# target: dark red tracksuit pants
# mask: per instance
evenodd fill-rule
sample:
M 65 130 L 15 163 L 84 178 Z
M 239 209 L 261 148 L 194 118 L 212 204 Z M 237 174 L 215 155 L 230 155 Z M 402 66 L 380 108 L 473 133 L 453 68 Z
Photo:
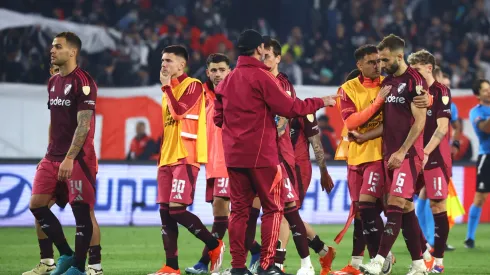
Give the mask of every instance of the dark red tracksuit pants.
M 231 212 L 228 231 L 229 229 L 230 252 L 232 256 L 232 268 L 242 268 L 246 267 L 247 251 L 245 247 L 245 238 L 247 227 L 247 223 L 252 203 L 257 194 L 260 199 L 263 213 L 262 218 L 261 232 L 262 236 L 261 265 L 265 270 L 274 263 L 274 259 L 284 207 L 285 196 L 282 177 L 282 172 L 279 165 L 275 167 L 251 168 L 228 168 L 229 180 L 231 192 Z

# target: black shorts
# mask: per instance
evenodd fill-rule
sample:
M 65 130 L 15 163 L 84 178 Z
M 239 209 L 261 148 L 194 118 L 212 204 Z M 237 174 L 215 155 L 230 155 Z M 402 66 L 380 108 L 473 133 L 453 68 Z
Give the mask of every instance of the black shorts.
M 490 191 L 490 154 L 487 154 L 478 156 L 477 165 L 476 190 L 477 192 L 484 193 L 489 193 Z

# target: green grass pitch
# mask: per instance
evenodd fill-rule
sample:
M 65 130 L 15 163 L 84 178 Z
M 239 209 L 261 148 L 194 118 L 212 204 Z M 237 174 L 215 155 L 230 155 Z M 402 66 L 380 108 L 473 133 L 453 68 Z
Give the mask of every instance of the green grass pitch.
M 102 227 L 102 262 L 105 274 L 145 274 L 153 272 L 159 269 L 164 259 L 164 253 L 159 227 Z M 464 248 L 463 243 L 466 232 L 466 225 L 456 225 L 451 231 L 448 242 L 456 247 L 456 251 L 445 253 L 445 274 L 490 274 L 490 224 L 480 224 L 477 232 L 476 249 L 470 250 Z M 36 265 L 39 259 L 39 251 L 34 228 L 0 228 L 0 274 L 12 274 L 19 275 L 23 272 L 32 268 Z M 203 244 L 192 236 L 189 232 L 180 226 L 179 231 L 179 258 L 182 275 L 185 268 L 194 264 L 200 257 Z M 397 275 L 406 274 L 411 261 L 401 233 L 393 249 L 398 261 L 392 274 Z M 333 269 L 339 269 L 346 265 L 350 257 L 352 246 L 352 227 L 341 244 L 337 246 L 337 256 L 333 265 Z M 295 274 L 301 263 L 291 240 L 287 249 L 286 271 Z M 313 226 L 321 238 L 331 244 L 333 239 L 342 227 L 337 225 Z M 65 233 L 71 244 L 74 244 L 74 227 L 65 228 Z M 229 267 L 231 258 L 227 247 L 223 268 Z M 317 255 L 311 255 L 318 275 L 320 270 Z

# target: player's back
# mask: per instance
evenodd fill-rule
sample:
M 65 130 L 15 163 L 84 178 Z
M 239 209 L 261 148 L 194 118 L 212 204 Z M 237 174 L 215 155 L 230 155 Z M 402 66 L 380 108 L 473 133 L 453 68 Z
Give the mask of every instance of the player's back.
M 386 97 L 383 112 L 383 154 L 386 161 L 394 152 L 400 149 L 406 139 L 415 120 L 411 110 L 411 104 L 415 96 L 422 94 L 422 90 L 428 91 L 427 84 L 425 80 L 417 71 L 410 67 L 401 75 L 397 77 L 390 75 L 385 78 L 381 87 L 390 85 L 392 86 L 390 94 Z M 406 157 L 412 157 L 416 155 L 422 158 L 423 154 L 423 132 L 408 151 Z
M 295 158 L 293 145 L 291 140 L 290 133 L 289 119 L 285 126 L 284 132 L 278 139 L 278 147 L 280 155 L 291 167 L 295 167 Z M 293 99 L 296 98 L 296 93 L 292 84 L 288 79 L 287 75 L 280 73 L 277 77 L 281 85 L 286 93 L 292 97 Z
M 479 141 L 479 155 L 490 154 L 490 134 L 484 132 L 484 131 L 480 130 L 478 124 L 483 121 L 490 118 L 490 106 L 486 106 L 479 104 L 470 110 L 470 120 L 472 124 Z
M 77 120 L 78 111 L 89 110 L 94 110 L 91 118 L 90 129 L 88 133 L 83 148 L 78 155 L 93 155 L 95 161 L 95 152 L 93 142 L 95 129 L 95 108 L 97 92 L 97 87 L 94 81 L 88 73 L 77 66 L 71 73 L 65 76 L 57 74 L 50 78 L 48 85 L 48 95 L 49 93 L 48 107 L 50 110 L 50 138 L 46 158 L 53 161 L 62 161 L 69 149 L 72 142 L 75 131 L 78 125 Z
M 433 97 L 433 104 L 427 111 L 425 127 L 423 137 L 424 135 L 424 146 L 428 144 L 432 137 L 438 126 L 437 119 L 444 117 L 448 118 L 448 130 L 451 117 L 451 97 L 449 89 L 442 84 L 436 81 L 429 88 L 429 92 Z M 424 169 L 431 169 L 445 165 L 449 168 L 451 164 L 451 155 L 449 141 L 450 137 L 449 130 L 441 141 L 439 145 L 430 155 L 427 163 Z

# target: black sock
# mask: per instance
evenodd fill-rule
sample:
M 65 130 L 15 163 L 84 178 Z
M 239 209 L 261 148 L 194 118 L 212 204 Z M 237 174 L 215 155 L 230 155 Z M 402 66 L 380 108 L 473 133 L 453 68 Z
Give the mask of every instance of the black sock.
M 168 266 L 175 270 L 178 270 L 179 268 L 178 260 L 178 256 L 174 256 L 176 257 L 168 258 L 167 256 L 166 261 L 166 266 Z
M 54 258 L 53 243 L 51 239 L 49 238 L 45 238 L 47 239 L 38 239 L 38 241 L 40 249 L 40 253 L 41 259 L 48 259 L 48 258 L 52 259 Z
M 47 206 L 38 208 L 30 209 L 40 225 L 43 231 L 53 242 L 57 248 L 60 254 L 60 256 L 65 255 L 69 256 L 73 255 L 73 251 L 68 244 L 64 235 L 60 222 Z
M 89 265 L 100 264 L 101 262 L 101 247 L 100 245 L 96 245 L 94 246 L 90 246 L 89 249 L 89 258 L 88 263 Z
M 250 247 L 250 252 L 252 255 L 260 253 L 261 249 L 261 245 L 258 242 L 254 241 L 251 248 Z
M 316 235 L 312 240 L 308 239 L 308 246 L 312 249 L 318 254 L 319 253 L 324 249 L 325 243 L 322 241 L 320 239 L 318 235 Z
M 75 261 L 74 266 L 84 273 L 85 269 L 85 265 L 88 251 L 90 246 L 90 242 L 92 237 L 93 231 L 93 226 L 90 214 L 90 205 L 83 203 L 75 203 L 71 205 L 72 209 L 76 222 L 75 250 Z

